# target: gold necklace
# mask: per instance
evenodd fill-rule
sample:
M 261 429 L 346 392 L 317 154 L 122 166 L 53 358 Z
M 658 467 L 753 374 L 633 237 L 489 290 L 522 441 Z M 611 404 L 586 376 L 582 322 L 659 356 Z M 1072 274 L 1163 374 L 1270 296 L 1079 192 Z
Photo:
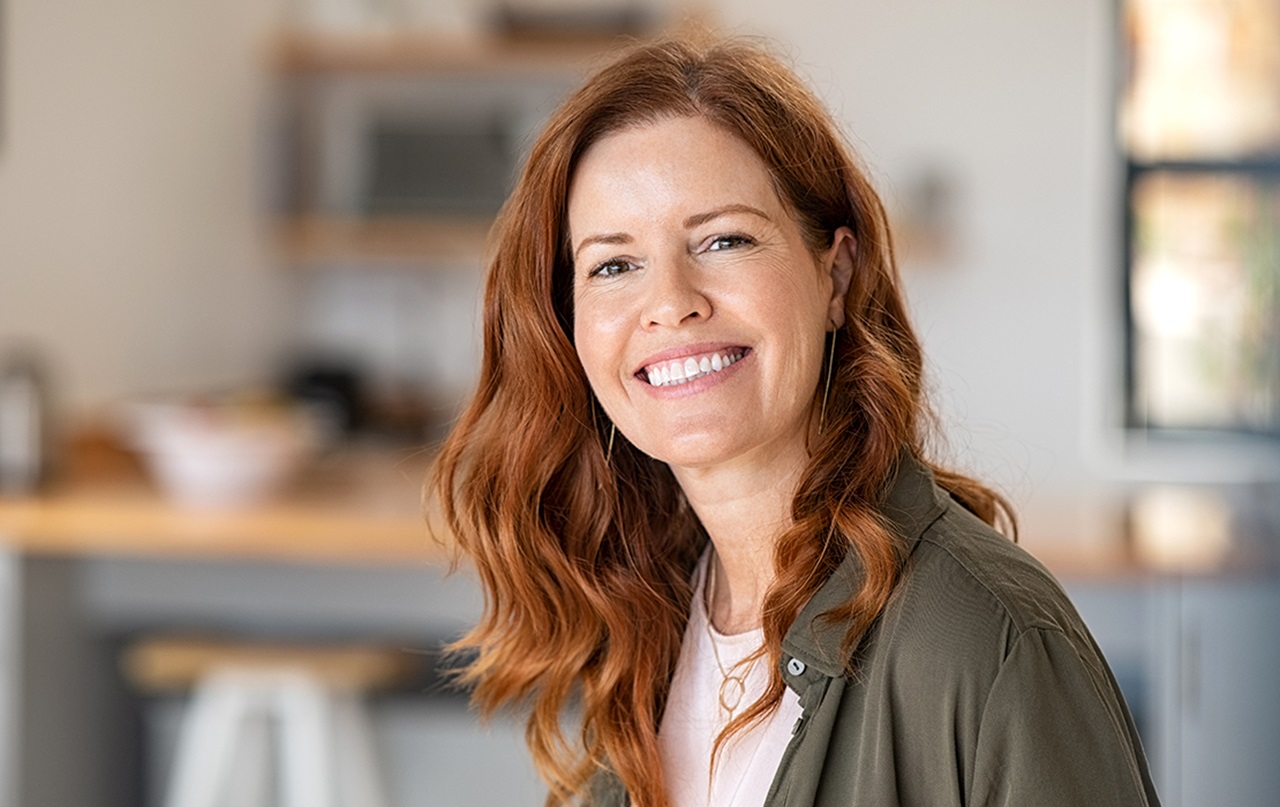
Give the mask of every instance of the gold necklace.
M 705 625 L 708 638 L 711 644 L 715 661 L 722 678 L 718 694 L 720 706 L 728 713 L 730 722 L 745 693 L 745 675 L 750 671 L 750 666 L 740 675 L 734 675 L 725 669 L 718 650 L 718 645 L 711 627 L 711 615 L 715 590 L 715 565 L 716 559 L 713 555 L 708 561 L 706 576 L 707 603 L 705 603 L 706 617 Z M 742 663 L 740 662 L 729 669 L 735 669 Z

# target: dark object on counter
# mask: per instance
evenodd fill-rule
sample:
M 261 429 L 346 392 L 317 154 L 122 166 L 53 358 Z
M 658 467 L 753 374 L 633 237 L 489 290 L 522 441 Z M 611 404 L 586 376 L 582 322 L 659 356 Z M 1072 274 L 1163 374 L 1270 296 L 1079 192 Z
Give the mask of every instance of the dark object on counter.
M 603 6 L 577 7 L 567 6 L 562 8 L 531 6 L 518 2 L 507 2 L 497 6 L 491 16 L 491 27 L 499 34 L 516 39 L 553 41 L 610 38 L 621 36 L 639 37 L 653 33 L 658 27 L 657 13 L 645 4 L 636 2 L 626 2 Z
M 34 492 L 49 474 L 49 402 L 45 374 L 36 354 L 25 350 L 17 350 L 0 358 L 0 494 L 24 495 Z
M 289 395 L 301 403 L 314 409 L 337 436 L 348 436 L 359 430 L 364 424 L 366 415 L 361 377 L 357 371 L 348 366 L 338 363 L 304 363 L 291 372 L 286 382 L 286 390 Z

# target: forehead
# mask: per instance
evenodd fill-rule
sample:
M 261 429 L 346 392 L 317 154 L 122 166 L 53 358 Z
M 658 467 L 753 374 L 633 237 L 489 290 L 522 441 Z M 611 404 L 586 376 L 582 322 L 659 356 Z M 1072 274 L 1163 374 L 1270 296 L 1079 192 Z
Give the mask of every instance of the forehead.
M 609 220 L 629 216 L 651 221 L 656 217 L 680 218 L 728 203 L 748 203 L 774 213 L 783 211 L 766 165 L 745 141 L 702 117 L 677 117 L 629 127 L 609 134 L 592 145 L 582 156 L 571 180 L 568 201 L 570 237 L 585 235 L 584 229 L 607 224 Z

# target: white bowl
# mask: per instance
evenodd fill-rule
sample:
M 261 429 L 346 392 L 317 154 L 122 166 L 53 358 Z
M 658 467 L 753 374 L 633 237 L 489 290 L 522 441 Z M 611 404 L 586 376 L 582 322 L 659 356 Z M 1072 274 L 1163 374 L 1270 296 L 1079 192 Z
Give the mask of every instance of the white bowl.
M 307 420 L 298 413 L 283 409 L 249 416 L 244 412 L 207 405 L 168 402 L 136 404 L 129 408 L 127 418 L 134 443 L 160 488 L 182 505 L 205 508 L 242 507 L 262 501 L 286 482 L 309 452 L 311 440 Z

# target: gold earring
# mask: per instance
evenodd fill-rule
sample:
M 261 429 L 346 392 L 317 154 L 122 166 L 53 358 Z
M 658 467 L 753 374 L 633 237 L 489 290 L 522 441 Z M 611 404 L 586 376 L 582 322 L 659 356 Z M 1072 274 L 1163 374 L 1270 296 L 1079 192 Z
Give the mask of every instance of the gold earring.
M 606 466 L 610 463 L 613 445 L 616 433 L 616 425 L 610 420 L 610 432 L 606 450 Z M 597 416 L 596 412 L 598 404 L 596 399 L 592 396 L 591 403 L 591 413 L 593 429 L 597 428 Z
M 825 416 L 833 371 L 837 329 L 833 329 L 830 333 L 831 335 L 829 356 L 826 371 L 826 376 L 824 386 L 824 392 L 820 416 L 820 422 L 819 433 L 825 430 Z

